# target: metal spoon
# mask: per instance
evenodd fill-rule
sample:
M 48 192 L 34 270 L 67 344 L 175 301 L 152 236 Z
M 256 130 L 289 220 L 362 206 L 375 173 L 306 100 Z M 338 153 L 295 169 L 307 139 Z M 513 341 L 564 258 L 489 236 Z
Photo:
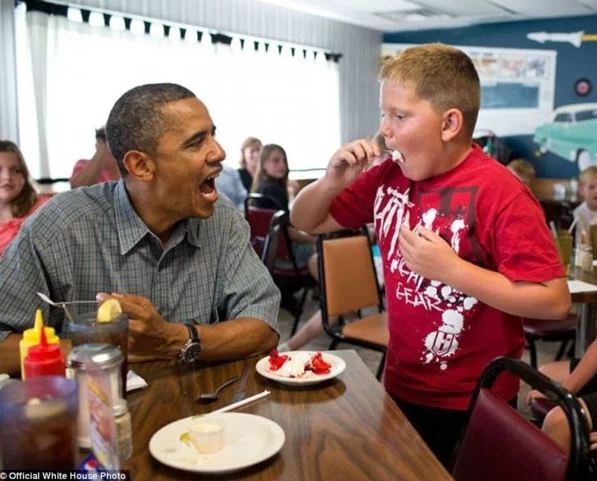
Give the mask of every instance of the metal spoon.
M 46 295 L 40 292 L 37 292 L 37 295 L 45 302 L 53 306 L 61 308 L 64 310 L 66 315 L 71 322 L 74 321 L 70 313 L 66 307 L 66 305 L 77 304 L 93 304 L 97 305 L 99 301 L 93 300 L 95 301 L 74 301 L 56 302 L 52 300 Z
M 218 399 L 218 396 L 221 390 L 239 380 L 241 376 L 234 376 L 223 383 L 213 392 L 206 393 L 202 393 L 197 399 L 199 401 L 206 402 L 210 402 Z

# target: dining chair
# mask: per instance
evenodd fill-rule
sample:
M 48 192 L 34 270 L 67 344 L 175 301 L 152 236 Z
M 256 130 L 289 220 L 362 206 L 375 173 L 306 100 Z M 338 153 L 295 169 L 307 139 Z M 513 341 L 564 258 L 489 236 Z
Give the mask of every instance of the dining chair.
M 377 371 L 377 378 L 381 379 L 383 371 L 389 337 L 387 318 L 380 289 L 375 271 L 370 241 L 365 229 L 360 234 L 348 237 L 332 238 L 322 235 L 318 236 L 318 259 L 320 286 L 320 302 L 323 326 L 325 331 L 332 339 L 329 349 L 333 350 L 342 342 L 369 348 L 382 353 L 382 358 Z M 363 316 L 363 311 L 368 308 L 374 308 L 377 312 Z M 347 323 L 347 317 L 355 313 L 359 317 Z M 335 317 L 339 320 L 332 326 L 331 317 Z
M 523 323 L 524 335 L 529 349 L 530 363 L 534 368 L 538 368 L 537 359 L 537 341 L 554 342 L 559 342 L 561 343 L 555 358 L 556 361 L 561 360 L 565 354 L 571 350 L 574 351 L 574 346 L 578 321 L 578 315 L 575 313 L 570 313 L 565 319 L 559 320 L 532 319 L 524 318 Z
M 296 332 L 304 307 L 309 290 L 317 284 L 310 273 L 307 266 L 298 267 L 292 248 L 292 241 L 288 232 L 289 220 L 289 212 L 279 209 L 258 207 L 252 204 L 265 200 L 271 201 L 273 206 L 276 201 L 271 197 L 253 193 L 248 196 L 245 202 L 245 217 L 250 226 L 251 236 L 251 242 L 255 250 L 268 269 L 274 281 L 281 291 L 283 298 L 283 306 L 286 304 L 294 317 L 291 335 Z M 294 296 L 297 291 L 301 294 L 298 303 Z M 280 267 L 280 260 L 290 267 Z
M 499 356 L 484 369 L 469 406 L 469 417 L 452 474 L 456 481 L 526 481 L 530 480 L 553 481 L 578 481 L 586 479 L 588 471 L 589 447 L 589 430 L 587 421 L 576 398 L 538 371 L 520 360 Z M 571 443 L 570 454 L 566 452 L 529 420 L 525 419 L 506 401 L 499 398 L 491 389 L 497 377 L 505 371 L 512 373 L 556 402 L 565 412 L 571 431 Z

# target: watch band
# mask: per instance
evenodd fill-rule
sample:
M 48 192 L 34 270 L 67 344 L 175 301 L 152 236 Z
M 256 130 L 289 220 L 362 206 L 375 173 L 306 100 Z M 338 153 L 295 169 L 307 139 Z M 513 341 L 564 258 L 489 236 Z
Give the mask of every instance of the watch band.
M 201 349 L 201 344 L 199 336 L 195 328 L 194 324 L 189 324 L 185 323 L 189 336 L 189 338 L 182 347 L 178 356 L 179 360 L 189 363 L 198 360 Z
M 197 331 L 194 326 L 194 324 L 190 324 L 186 323 L 185 326 L 186 326 L 189 333 L 189 339 L 192 341 L 190 342 L 199 343 L 199 337 L 197 333 Z

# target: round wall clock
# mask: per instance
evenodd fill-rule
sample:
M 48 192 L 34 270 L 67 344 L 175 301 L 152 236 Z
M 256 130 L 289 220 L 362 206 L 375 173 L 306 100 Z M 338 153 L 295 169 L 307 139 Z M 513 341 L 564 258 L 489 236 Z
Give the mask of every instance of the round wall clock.
M 582 79 L 578 79 L 575 83 L 575 91 L 578 96 L 585 96 L 589 94 L 592 88 L 591 81 L 587 78 L 580 78 Z

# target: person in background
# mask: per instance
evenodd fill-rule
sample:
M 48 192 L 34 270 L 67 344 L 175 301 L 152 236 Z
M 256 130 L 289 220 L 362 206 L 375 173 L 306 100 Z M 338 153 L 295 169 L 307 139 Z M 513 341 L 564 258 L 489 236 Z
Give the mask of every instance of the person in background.
M 529 190 L 471 141 L 480 105 L 480 82 L 472 60 L 460 50 L 442 44 L 428 44 L 406 49 L 382 64 L 380 99 L 382 117 L 381 130 L 388 148 L 402 154 L 364 172 L 366 165 L 382 152 L 370 139 L 359 139 L 342 146 L 331 158 L 323 177 L 303 188 L 294 202 L 290 217 L 297 228 L 316 235 L 374 222 L 383 262 L 390 338 L 384 375 L 385 388 L 442 464 L 450 468 L 455 448 L 465 426 L 471 397 L 484 367 L 498 355 L 521 358 L 525 342 L 521 317 L 560 319 L 568 314 L 571 303 L 565 273 L 539 204 Z M 503 374 L 493 387 L 498 396 L 515 404 L 520 383 L 515 376 Z
M 258 193 L 268 197 L 267 199 L 258 199 L 254 204 L 260 208 L 289 210 L 288 185 L 288 177 L 289 171 L 286 152 L 281 146 L 274 144 L 268 144 L 262 148 L 253 183 L 252 192 Z M 317 279 L 317 269 L 316 255 L 312 252 L 317 238 L 289 226 L 289 235 L 292 240 L 295 257 L 299 268 L 309 265 L 311 274 Z
M 507 168 L 513 172 L 519 180 L 521 180 L 527 187 L 531 188 L 532 184 L 536 177 L 536 171 L 534 167 L 530 162 L 525 159 L 519 158 L 511 161 L 507 164 Z
M 259 208 L 289 210 L 288 185 L 288 177 L 289 171 L 286 152 L 281 146 L 274 144 L 268 144 L 262 148 L 253 182 L 252 191 L 268 197 L 267 199 L 257 199 L 253 205 Z M 314 252 L 316 238 L 289 225 L 288 232 L 291 239 L 293 252 L 298 268 L 308 267 L 309 272 L 313 278 L 317 280 L 317 256 Z M 294 311 L 296 302 L 292 293 L 282 290 L 282 306 Z M 291 261 L 284 259 L 276 259 L 276 265 L 281 268 L 288 268 L 292 267 Z
M 247 192 L 250 192 L 253 184 L 253 181 L 256 171 L 262 146 L 262 142 L 258 138 L 252 137 L 248 137 L 243 142 L 241 146 L 241 154 L 239 174 L 244 187 Z
M 105 126 L 96 130 L 95 135 L 96 140 L 95 147 L 96 151 L 91 159 L 80 159 L 75 165 L 72 172 L 70 180 L 71 187 L 74 188 L 82 186 L 93 185 L 97 183 L 109 181 L 118 180 L 120 176 L 117 163 L 109 148 L 106 138 Z
M 577 243 L 591 245 L 590 233 L 592 224 L 597 224 L 597 166 L 590 166 L 583 170 L 579 176 L 579 193 L 584 200 L 573 212 L 574 219 L 576 220 Z
M 21 332 L 32 325 L 36 308 L 41 308 L 49 325 L 59 327 L 64 319 L 63 310 L 43 304 L 36 293 L 41 291 L 56 301 L 117 299 L 129 320 L 129 362 L 178 359 L 182 362 L 236 359 L 267 352 L 278 344 L 277 321 L 280 295 L 267 270 L 255 253 L 249 241 L 249 226 L 233 205 L 225 198 L 219 199 L 213 180 L 220 172 L 225 153 L 215 137 L 216 128 L 206 106 L 189 90 L 173 83 L 140 85 L 126 92 L 116 102 L 110 113 L 106 128 L 109 143 L 123 177 L 117 182 L 107 182 L 68 191 L 54 197 L 43 207 L 43 211 L 29 220 L 0 261 L 0 363 L 9 374 L 19 370 L 18 344 Z
M 576 358 L 569 360 L 546 363 L 540 367 L 539 371 L 558 383 L 564 388 L 577 396 L 589 424 L 590 436 L 590 446 L 592 450 L 597 450 L 597 435 L 594 422 L 597 417 L 597 340 L 594 340 L 580 359 Z M 542 430 L 567 452 L 570 448 L 570 428 L 566 417 L 561 407 L 555 407 L 549 411 L 544 420 Z M 531 400 L 546 397 L 540 392 L 532 389 L 527 396 L 527 402 L 531 403 Z
M 45 196 L 38 196 L 29 176 L 29 172 L 22 153 L 15 143 L 5 140 L 0 140 L 0 257 L 4 252 L 8 245 L 18 233 L 24 221 L 49 199 Z
M 238 170 L 224 164 L 220 173 L 215 180 L 216 189 L 228 198 L 239 210 L 244 211 L 244 202 L 247 196 L 247 192 L 241 180 L 240 175 Z

